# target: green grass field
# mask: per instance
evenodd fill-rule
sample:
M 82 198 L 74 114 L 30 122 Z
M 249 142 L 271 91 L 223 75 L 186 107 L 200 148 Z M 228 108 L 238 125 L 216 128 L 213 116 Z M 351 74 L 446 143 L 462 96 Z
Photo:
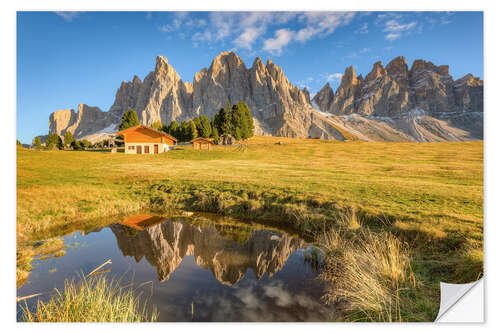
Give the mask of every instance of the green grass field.
M 477 279 L 482 270 L 483 218 L 483 142 L 441 143 L 387 143 L 351 142 L 263 137 L 250 139 L 247 151 L 218 146 L 212 151 L 194 151 L 188 147 L 158 155 L 127 155 L 120 153 L 74 151 L 33 151 L 20 148 L 17 152 L 17 193 L 18 259 L 22 257 L 23 244 L 87 224 L 101 217 L 147 209 L 164 209 L 175 208 L 208 211 L 239 218 L 269 220 L 289 225 L 304 233 L 317 234 L 335 224 L 340 214 L 353 208 L 366 226 L 375 231 L 389 231 L 412 248 L 412 266 L 418 279 L 429 286 L 429 291 L 435 298 L 439 281 L 466 282 Z

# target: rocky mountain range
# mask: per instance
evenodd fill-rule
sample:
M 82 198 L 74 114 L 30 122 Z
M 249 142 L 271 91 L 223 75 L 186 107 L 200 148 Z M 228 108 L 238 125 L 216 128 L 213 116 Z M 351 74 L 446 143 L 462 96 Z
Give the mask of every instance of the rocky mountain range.
M 165 222 L 149 227 L 134 234 L 130 234 L 129 227 L 117 223 L 110 226 L 117 239 L 118 246 L 124 255 L 134 257 L 137 262 L 145 258 L 152 266 L 156 267 L 159 281 L 166 281 L 180 264 L 185 256 L 193 255 L 197 265 L 206 269 L 210 269 L 218 281 L 225 285 L 234 285 L 243 278 L 250 268 L 259 280 L 266 273 L 270 277 L 282 268 L 292 252 L 297 250 L 304 245 L 304 241 L 280 232 L 268 230 L 253 230 L 245 243 L 229 239 L 220 233 L 215 226 L 199 226 L 190 224 L 184 221 L 165 220 Z
M 93 141 L 115 132 L 125 111 L 132 109 L 136 111 L 142 124 L 148 125 L 158 120 L 167 124 L 174 120 L 180 121 L 200 115 L 212 116 L 229 101 L 233 104 L 245 100 L 254 115 L 255 134 L 304 138 L 315 137 L 340 140 L 397 141 L 453 141 L 483 139 L 483 81 L 469 74 L 455 81 L 449 74 L 448 66 L 436 66 L 430 62 L 416 60 L 409 71 L 404 57 L 397 57 L 384 67 L 381 62 L 374 63 L 372 71 L 364 78 L 356 75 L 353 66 L 347 68 L 335 93 L 328 83 L 311 100 L 309 92 L 291 84 L 281 67 L 268 60 L 265 64 L 257 57 L 249 69 L 235 52 L 223 52 L 212 61 L 211 65 L 195 74 L 192 83 L 183 81 L 165 57 L 158 56 L 154 70 L 142 80 L 136 76 L 131 81 L 122 83 L 116 94 L 114 103 L 108 111 L 104 112 L 97 107 L 79 104 L 76 112 L 72 109 L 58 110 L 50 115 L 49 124 L 50 132 L 61 135 L 70 130 L 76 138 L 86 138 Z
M 384 67 L 380 61 L 375 63 L 370 73 L 364 79 L 361 75 L 357 76 L 352 65 L 346 69 L 338 89 L 334 92 L 328 83 L 315 95 L 312 102 L 316 104 L 319 110 L 337 116 L 336 120 L 341 121 L 345 127 L 353 133 L 357 131 L 371 139 L 387 140 L 430 141 L 454 141 L 472 139 L 483 139 L 483 81 L 469 74 L 455 81 L 450 75 L 448 65 L 435 66 L 432 62 L 417 59 L 409 70 L 405 57 L 397 57 Z

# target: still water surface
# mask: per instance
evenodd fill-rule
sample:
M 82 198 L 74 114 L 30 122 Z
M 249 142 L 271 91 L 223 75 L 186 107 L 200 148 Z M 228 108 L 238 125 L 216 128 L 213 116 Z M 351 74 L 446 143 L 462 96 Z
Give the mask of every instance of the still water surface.
M 318 251 L 296 234 L 270 226 L 254 223 L 248 223 L 206 214 L 196 214 L 189 217 L 164 217 L 141 215 L 86 233 L 77 232 L 63 237 L 67 254 L 61 257 L 35 261 L 28 281 L 18 289 L 18 297 L 41 292 L 50 292 L 55 288 L 62 289 L 66 278 L 77 278 L 79 273 L 88 273 L 110 258 L 111 262 L 109 277 L 121 278 L 123 284 L 133 282 L 138 289 L 159 312 L 159 321 L 327 321 L 333 311 L 320 300 L 323 289 L 321 281 L 317 279 L 319 257 L 316 261 Z M 36 302 L 36 298 L 28 301 L 31 306 Z

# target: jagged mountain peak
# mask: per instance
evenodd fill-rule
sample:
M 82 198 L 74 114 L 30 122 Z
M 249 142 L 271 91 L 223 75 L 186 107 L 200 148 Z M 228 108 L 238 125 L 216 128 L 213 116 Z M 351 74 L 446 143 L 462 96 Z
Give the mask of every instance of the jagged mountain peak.
M 482 80 L 478 77 L 473 76 L 471 73 L 469 73 L 464 76 L 456 80 L 455 83 L 456 85 L 459 84 L 463 83 L 468 85 L 471 86 L 482 86 L 483 84 L 483 80 Z
M 136 75 L 134 75 L 132 82 L 137 84 L 138 83 L 142 83 L 142 80 Z
M 233 51 L 226 51 L 221 53 L 214 58 L 210 67 L 211 72 L 212 71 L 217 71 L 219 68 L 228 66 L 229 68 L 233 68 L 241 66 L 245 68 L 246 68 L 245 64 L 241 58 Z
M 157 55 L 156 60 L 156 64 L 161 63 L 168 63 L 168 61 L 166 57 L 162 55 Z
M 155 71 L 160 71 L 161 69 L 169 66 L 167 59 L 165 56 L 158 55 L 156 58 L 155 67 Z
M 341 80 L 340 87 L 349 87 L 357 84 L 358 83 L 354 67 L 352 66 L 350 66 L 346 68 Z
M 394 66 L 400 67 L 401 66 L 407 66 L 407 61 L 405 57 L 403 56 L 397 56 L 390 61 L 386 67 L 387 70 L 387 67 Z
M 166 57 L 162 56 L 157 56 L 156 61 L 156 63 L 154 73 L 156 77 L 163 75 L 171 76 L 174 79 L 179 79 L 180 81 L 180 77 L 174 68 L 168 62 Z
M 408 65 L 405 57 L 401 56 L 398 56 L 390 61 L 386 66 L 385 68 L 387 72 L 388 75 L 392 77 L 398 77 L 402 79 L 406 79 L 408 75 Z
M 252 65 L 251 69 L 255 70 L 264 71 L 265 69 L 265 67 L 260 57 L 256 57 Z
M 413 74 L 424 71 L 429 71 L 434 72 L 440 75 L 446 76 L 449 75 L 449 67 L 448 65 L 444 65 L 436 66 L 433 62 L 420 59 L 418 59 L 413 62 L 410 72 Z
M 387 72 L 383 65 L 381 61 L 378 61 L 373 64 L 371 72 L 367 75 L 365 79 L 368 81 L 371 81 L 387 75 Z

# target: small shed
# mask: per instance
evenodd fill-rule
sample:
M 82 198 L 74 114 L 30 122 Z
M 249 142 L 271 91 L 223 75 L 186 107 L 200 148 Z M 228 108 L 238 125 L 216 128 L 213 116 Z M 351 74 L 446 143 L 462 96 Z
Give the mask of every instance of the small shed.
M 210 150 L 213 148 L 214 144 L 212 140 L 205 138 L 200 137 L 190 141 L 193 145 L 193 149 L 196 150 Z

